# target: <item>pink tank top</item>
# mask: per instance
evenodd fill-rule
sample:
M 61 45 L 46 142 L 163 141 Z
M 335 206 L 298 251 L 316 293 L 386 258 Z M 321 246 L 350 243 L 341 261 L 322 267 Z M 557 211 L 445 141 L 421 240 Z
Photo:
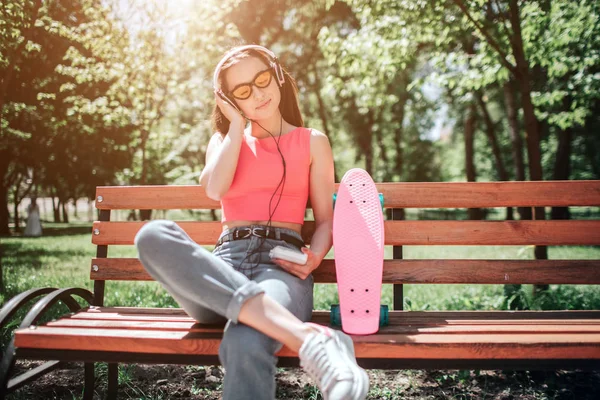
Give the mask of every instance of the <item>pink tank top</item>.
M 283 164 L 274 139 L 270 137 L 259 139 L 245 134 L 241 147 L 237 167 L 231 186 L 225 195 L 221 198 L 222 216 L 222 221 L 242 220 L 255 221 L 269 221 L 269 202 L 283 175 Z M 286 166 L 286 177 L 282 195 L 278 205 L 280 188 L 271 202 L 271 213 L 277 207 L 271 221 L 298 223 L 303 224 L 309 191 L 310 153 L 310 128 L 299 127 L 278 138 L 281 152 L 285 158 Z

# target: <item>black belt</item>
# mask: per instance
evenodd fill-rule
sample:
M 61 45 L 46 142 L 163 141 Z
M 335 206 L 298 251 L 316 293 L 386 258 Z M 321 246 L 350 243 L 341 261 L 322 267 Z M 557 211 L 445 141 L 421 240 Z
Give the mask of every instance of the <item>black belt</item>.
M 283 240 L 299 248 L 299 249 L 305 246 L 304 242 L 296 237 L 285 233 L 280 233 L 278 238 L 274 229 L 268 229 L 265 227 L 256 227 L 252 228 L 248 227 L 243 227 L 241 228 L 234 228 L 233 230 L 222 237 L 217 241 L 216 245 L 219 246 L 225 242 L 246 239 L 253 236 L 270 239 L 278 239 Z

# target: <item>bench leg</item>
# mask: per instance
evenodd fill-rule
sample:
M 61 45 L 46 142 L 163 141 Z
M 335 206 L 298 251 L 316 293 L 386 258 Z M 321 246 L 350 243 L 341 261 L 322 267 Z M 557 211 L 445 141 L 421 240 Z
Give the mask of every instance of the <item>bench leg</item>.
M 117 399 L 118 385 L 118 363 L 108 363 L 108 381 L 107 400 L 113 400 Z
M 94 370 L 95 364 L 93 363 L 84 363 L 84 389 L 83 400 L 92 400 L 93 398 L 95 382 L 95 374 Z

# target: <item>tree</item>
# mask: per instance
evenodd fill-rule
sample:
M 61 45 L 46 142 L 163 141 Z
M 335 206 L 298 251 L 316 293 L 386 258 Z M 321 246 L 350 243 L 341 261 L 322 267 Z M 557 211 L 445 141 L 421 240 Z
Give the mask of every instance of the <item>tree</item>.
M 29 2 L 21 7 L 15 1 L 4 4 L 3 12 L 11 23 L 12 30 L 2 32 L 4 38 L 9 39 L 6 52 L 11 58 L 2 65 L 8 70 L 2 83 L 5 89 L 2 101 L 2 142 L 0 149 L 3 160 L 0 171 L 2 186 L 0 204 L 1 224 L 0 229 L 4 234 L 8 233 L 7 193 L 9 184 L 14 183 L 13 173 L 24 168 L 36 171 L 36 183 L 56 191 L 63 203 L 77 194 L 93 195 L 92 185 L 112 181 L 115 171 L 123 168 L 122 160 L 127 153 L 129 113 L 118 100 L 118 87 L 113 86 L 123 58 L 120 45 L 128 39 L 111 20 L 108 9 L 94 5 L 90 0 L 84 0 L 77 2 Z

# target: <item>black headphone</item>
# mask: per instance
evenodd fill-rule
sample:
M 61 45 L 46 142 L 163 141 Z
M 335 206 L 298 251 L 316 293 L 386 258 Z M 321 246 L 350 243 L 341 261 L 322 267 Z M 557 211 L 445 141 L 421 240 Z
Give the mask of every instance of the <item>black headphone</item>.
M 216 94 L 233 107 L 243 116 L 245 117 L 245 115 L 232 99 L 227 96 L 222 90 L 219 83 L 219 77 L 222 68 L 226 61 L 234 55 L 247 50 L 254 50 L 264 55 L 269 61 L 279 87 L 282 87 L 285 82 L 283 70 L 279 62 L 277 57 L 273 52 L 262 46 L 256 45 L 245 45 L 233 49 L 226 53 L 216 67 L 213 76 L 213 85 Z

